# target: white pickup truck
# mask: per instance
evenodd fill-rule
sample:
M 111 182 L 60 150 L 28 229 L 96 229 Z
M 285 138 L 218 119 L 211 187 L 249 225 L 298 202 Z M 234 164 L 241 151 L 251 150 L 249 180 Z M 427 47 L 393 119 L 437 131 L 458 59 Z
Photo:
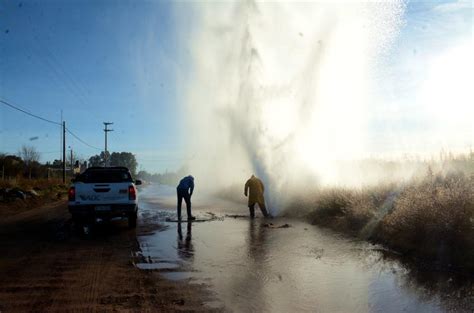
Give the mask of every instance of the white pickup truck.
M 137 214 L 138 208 L 138 199 L 136 186 L 141 184 L 140 180 L 133 180 L 129 170 L 125 167 L 90 167 L 73 180 L 68 192 L 68 207 L 74 222 L 78 224 L 94 222 L 98 220 L 107 220 L 118 217 L 124 217 L 128 218 L 128 224 L 130 228 L 136 227 Z

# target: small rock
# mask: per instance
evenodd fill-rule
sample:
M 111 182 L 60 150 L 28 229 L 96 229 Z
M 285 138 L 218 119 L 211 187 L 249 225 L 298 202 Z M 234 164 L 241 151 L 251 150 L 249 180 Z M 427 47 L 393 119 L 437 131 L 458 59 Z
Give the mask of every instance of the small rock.
M 7 197 L 14 199 L 20 199 L 24 200 L 26 199 L 26 195 L 25 192 L 19 189 L 11 189 L 7 191 Z
M 183 305 L 185 304 L 185 300 L 183 299 L 175 299 L 177 300 L 173 300 L 172 303 L 178 305 Z
M 33 188 L 32 190 L 26 191 L 26 195 L 29 196 L 34 197 L 38 197 L 39 195 Z
M 288 224 L 278 225 L 279 226 L 272 224 L 274 223 L 266 223 L 262 225 L 264 226 L 262 227 L 273 228 L 287 228 L 292 227 Z

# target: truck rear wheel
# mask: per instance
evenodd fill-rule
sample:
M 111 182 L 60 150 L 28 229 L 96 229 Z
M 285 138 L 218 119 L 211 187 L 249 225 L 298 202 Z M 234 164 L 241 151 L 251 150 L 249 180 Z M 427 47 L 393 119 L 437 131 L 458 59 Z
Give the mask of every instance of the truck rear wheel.
M 137 212 L 133 212 L 135 213 L 131 213 L 128 217 L 128 227 L 130 228 L 134 228 L 136 227 L 137 217 Z
M 79 228 L 77 227 L 81 227 L 83 223 L 83 219 L 76 215 L 72 215 L 72 221 L 74 225 L 74 227 Z
M 86 236 L 90 233 L 92 224 L 85 218 L 84 217 L 76 216 L 73 215 L 72 219 L 74 228 L 74 230 L 80 237 Z

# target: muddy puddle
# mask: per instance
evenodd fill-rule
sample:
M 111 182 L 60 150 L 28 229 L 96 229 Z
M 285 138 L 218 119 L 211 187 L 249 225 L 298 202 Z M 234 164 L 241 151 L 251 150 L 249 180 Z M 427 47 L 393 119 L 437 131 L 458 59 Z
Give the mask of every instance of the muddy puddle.
M 176 218 L 172 204 L 174 200 L 173 189 L 152 186 L 142 191 L 141 218 L 154 219 L 163 226 L 138 238 L 143 262 L 137 265 L 140 269 L 158 271 L 164 278 L 206 284 L 215 296 L 215 301 L 208 305 L 219 306 L 230 312 L 456 312 L 472 312 L 474 308 L 473 300 L 474 290 L 470 281 L 462 280 L 448 273 L 421 272 L 409 267 L 395 257 L 390 256 L 380 247 L 364 242 L 349 239 L 327 230 L 321 229 L 298 220 L 277 218 L 270 221 L 260 218 L 253 220 L 237 215 L 246 214 L 245 205 L 230 204 L 224 208 L 221 202 L 217 208 L 210 205 L 200 206 L 196 200 L 195 215 L 202 219 L 210 218 L 209 210 L 218 217 L 202 223 L 168 222 Z M 233 218 L 228 208 L 232 205 L 236 207 Z M 286 224 L 290 227 L 277 227 Z

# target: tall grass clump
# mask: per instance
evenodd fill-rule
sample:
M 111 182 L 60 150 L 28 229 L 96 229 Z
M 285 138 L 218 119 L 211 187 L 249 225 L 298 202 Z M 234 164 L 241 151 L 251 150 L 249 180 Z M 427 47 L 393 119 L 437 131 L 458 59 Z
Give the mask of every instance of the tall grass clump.
M 316 190 L 287 205 L 286 215 L 306 217 L 313 224 L 331 228 L 338 231 L 383 244 L 402 253 L 435 262 L 474 270 L 474 174 L 469 176 L 462 172 L 453 172 L 434 174 L 429 170 L 427 175 L 421 178 L 415 178 L 407 182 L 397 184 L 393 183 L 356 189 L 340 188 L 328 188 Z
M 384 218 L 378 227 L 377 238 L 382 242 L 402 252 L 430 259 L 437 262 L 463 265 L 474 269 L 474 176 L 468 177 L 461 172 L 444 174 L 429 175 L 421 181 L 413 183 L 405 187 L 395 201 L 393 211 Z
M 373 221 L 378 219 L 380 214 L 379 208 L 384 208 L 386 202 L 397 187 L 393 184 L 386 184 L 375 187 L 367 187 L 356 189 L 337 187 L 328 188 L 316 190 L 312 192 L 306 192 L 306 196 L 301 196 L 290 202 L 288 204 L 284 214 L 288 216 L 303 216 L 309 219 L 311 223 L 336 229 L 345 232 L 357 235 L 370 225 Z

